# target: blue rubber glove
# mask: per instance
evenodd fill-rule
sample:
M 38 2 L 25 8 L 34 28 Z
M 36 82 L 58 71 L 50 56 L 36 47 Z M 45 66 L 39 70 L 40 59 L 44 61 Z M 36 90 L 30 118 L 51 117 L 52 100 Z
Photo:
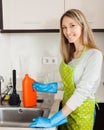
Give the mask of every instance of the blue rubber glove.
M 35 82 L 32 84 L 32 88 L 37 90 L 39 92 L 45 92 L 49 93 L 47 92 L 52 93 L 57 93 L 58 87 L 58 83 L 56 82 L 51 82 L 53 83 L 44 84 L 39 82 Z
M 67 123 L 67 119 L 64 115 L 62 111 L 61 110 L 59 111 L 50 118 L 39 117 L 37 118 L 33 118 L 33 122 L 31 123 L 29 127 L 32 128 L 47 128 L 56 127 L 63 124 Z

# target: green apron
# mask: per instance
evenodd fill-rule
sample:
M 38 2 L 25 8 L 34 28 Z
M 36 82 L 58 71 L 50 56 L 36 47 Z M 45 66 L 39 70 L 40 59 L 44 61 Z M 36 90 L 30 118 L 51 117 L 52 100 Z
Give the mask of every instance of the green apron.
M 82 105 L 76 108 L 67 118 L 68 119 L 68 123 L 65 124 L 60 126 L 60 129 L 63 130 L 93 130 L 94 114 L 95 104 L 95 100 L 86 99 L 82 104 Z M 73 67 L 72 67 L 68 65 L 63 61 L 62 62 L 60 65 L 60 68 L 59 68 L 61 76 L 64 86 L 64 95 L 62 103 L 62 108 L 65 105 L 68 100 L 72 95 L 75 90 L 75 88 L 76 88 L 73 80 L 74 72 L 74 71 L 76 67 L 76 65 Z M 80 58 L 81 59 L 82 55 Z

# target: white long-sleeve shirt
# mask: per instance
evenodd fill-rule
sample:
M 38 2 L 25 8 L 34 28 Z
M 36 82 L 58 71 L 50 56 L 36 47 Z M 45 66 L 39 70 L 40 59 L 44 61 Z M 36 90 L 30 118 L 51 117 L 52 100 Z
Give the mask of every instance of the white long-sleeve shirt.
M 79 106 L 87 99 L 93 99 L 96 97 L 94 96 L 100 83 L 101 77 L 102 68 L 103 58 L 102 54 L 99 50 L 95 49 L 90 49 L 86 51 L 81 58 L 80 60 L 80 58 L 76 59 L 73 59 L 69 64 L 70 66 L 74 66 L 77 62 L 78 64 L 76 66 L 74 73 L 74 82 L 76 86 L 76 88 L 73 94 L 69 100 L 68 100 L 66 104 L 73 110 L 74 110 Z

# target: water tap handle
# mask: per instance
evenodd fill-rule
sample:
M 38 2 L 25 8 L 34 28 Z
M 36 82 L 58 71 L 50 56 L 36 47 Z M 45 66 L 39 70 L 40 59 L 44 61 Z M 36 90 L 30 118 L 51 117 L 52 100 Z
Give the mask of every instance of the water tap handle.
M 4 80 L 3 76 L 0 76 L 0 82 L 4 82 Z

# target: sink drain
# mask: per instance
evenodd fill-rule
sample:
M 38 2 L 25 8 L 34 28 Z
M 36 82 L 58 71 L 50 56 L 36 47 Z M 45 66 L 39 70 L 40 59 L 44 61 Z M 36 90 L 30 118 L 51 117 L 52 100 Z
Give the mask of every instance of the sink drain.
M 24 110 L 20 109 L 19 108 L 18 113 L 23 113 L 23 111 Z

